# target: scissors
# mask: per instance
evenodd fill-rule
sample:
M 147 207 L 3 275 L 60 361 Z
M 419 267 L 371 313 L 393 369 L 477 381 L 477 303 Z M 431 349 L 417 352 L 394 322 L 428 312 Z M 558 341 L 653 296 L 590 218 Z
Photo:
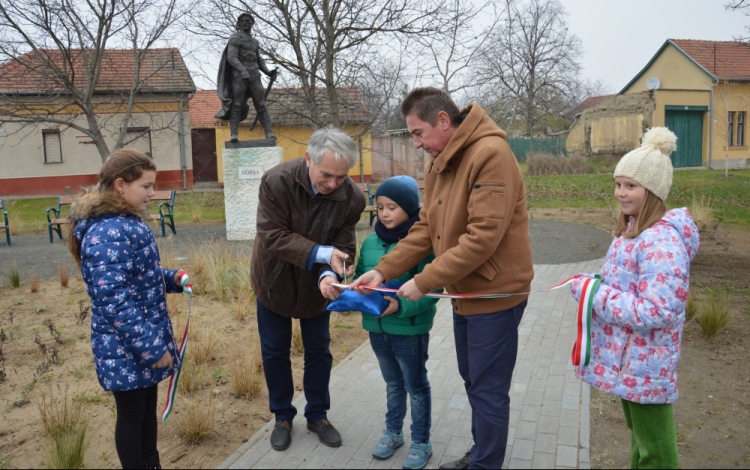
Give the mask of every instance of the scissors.
M 343 264 L 343 270 L 344 284 L 348 284 L 347 277 L 346 263 L 344 259 Z

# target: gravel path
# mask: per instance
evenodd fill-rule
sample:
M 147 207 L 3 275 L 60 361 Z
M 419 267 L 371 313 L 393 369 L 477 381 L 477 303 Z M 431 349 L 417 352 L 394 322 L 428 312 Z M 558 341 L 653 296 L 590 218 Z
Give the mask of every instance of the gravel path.
M 604 256 L 612 239 L 611 235 L 602 229 L 586 225 L 566 222 L 531 219 L 530 226 L 534 264 L 561 264 L 593 260 Z M 4 242 L 0 244 L 0 285 L 7 282 L 7 270 L 14 262 L 18 263 L 22 281 L 26 283 L 34 273 L 43 278 L 52 278 L 57 276 L 57 268 L 60 263 L 66 264 L 72 274 L 76 268 L 67 250 L 65 240 L 55 239 L 54 243 L 50 244 L 46 233 L 36 235 L 12 237 L 12 246 L 7 246 Z M 213 241 L 221 241 L 252 249 L 252 242 L 226 242 L 226 231 L 224 225 L 192 225 L 177 227 L 177 235 L 168 237 L 177 252 L 185 252 L 189 245 Z M 358 227 L 362 241 L 373 229 L 362 222 Z M 157 234 L 157 242 L 161 244 L 166 241 Z

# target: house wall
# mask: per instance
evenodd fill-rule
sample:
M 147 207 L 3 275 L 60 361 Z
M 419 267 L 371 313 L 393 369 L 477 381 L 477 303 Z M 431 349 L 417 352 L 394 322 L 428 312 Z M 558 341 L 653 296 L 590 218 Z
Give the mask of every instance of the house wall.
M 711 77 L 689 58 L 679 50 L 670 44 L 661 53 L 648 68 L 643 71 L 636 81 L 620 93 L 627 94 L 648 91 L 647 80 L 651 77 L 657 77 L 660 81 L 660 89 L 702 90 L 709 91 L 712 81 Z
M 273 126 L 273 130 L 277 140 L 277 145 L 283 149 L 283 161 L 288 161 L 304 156 L 309 138 L 315 129 L 307 127 L 283 126 Z M 348 175 L 358 182 L 362 173 L 364 181 L 371 181 L 372 167 L 371 137 L 369 133 L 361 137 L 361 143 L 356 141 L 358 148 L 361 148 L 362 158 L 362 166 L 359 159 Z M 224 180 L 222 155 L 226 142 L 230 140 L 230 131 L 228 126 L 216 127 L 216 138 L 218 174 L 218 183 L 223 184 Z M 251 132 L 247 126 L 239 126 L 239 140 L 253 140 L 266 138 L 259 125 Z M 352 125 L 344 128 L 350 135 L 360 132 L 360 127 Z
M 418 180 L 424 179 L 424 173 L 426 162 L 425 152 L 421 149 L 415 149 L 411 137 L 408 135 L 373 137 L 372 162 L 372 181 L 381 182 L 394 175 L 406 175 L 411 176 Z
M 45 124 L 22 128 L 19 124 L 5 123 L 0 134 L 0 195 L 59 195 L 68 189 L 75 194 L 80 185 L 96 183 L 99 170 L 102 164 L 101 156 L 92 141 L 80 131 L 67 127 Z M 152 156 L 157 167 L 157 185 L 161 188 L 182 187 L 182 176 L 178 130 L 179 118 L 179 103 L 157 102 L 139 103 L 138 112 L 132 114 L 130 127 L 150 127 L 151 131 L 151 142 Z M 62 151 L 62 163 L 45 163 L 43 136 L 42 129 L 51 129 L 60 127 L 60 139 Z M 112 150 L 122 119 L 122 114 L 100 114 L 99 118 L 107 144 Z M 189 136 L 189 107 L 183 113 L 187 137 L 185 141 L 187 179 L 192 184 L 191 140 Z M 113 103 L 101 103 L 98 110 L 119 110 L 121 105 Z M 76 117 L 74 123 L 88 128 L 85 118 Z
M 750 168 L 750 149 L 748 142 L 750 142 L 750 134 L 747 129 L 748 125 L 746 121 L 744 136 L 746 145 L 727 147 L 727 111 L 745 111 L 745 120 L 750 119 L 750 84 L 744 83 L 720 83 L 715 86 L 714 93 L 714 131 L 712 168 Z

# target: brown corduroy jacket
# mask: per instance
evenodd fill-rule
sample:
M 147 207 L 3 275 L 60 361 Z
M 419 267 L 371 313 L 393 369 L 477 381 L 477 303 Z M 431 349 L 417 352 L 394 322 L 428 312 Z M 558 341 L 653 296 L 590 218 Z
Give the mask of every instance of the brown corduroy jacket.
M 450 293 L 467 293 L 488 294 L 529 292 L 533 275 L 533 267 L 527 213 L 525 184 L 519 167 L 506 139 L 506 133 L 497 126 L 475 102 L 462 111 L 466 116 L 445 148 L 438 156 L 429 160 L 425 170 L 425 197 L 419 220 L 398 244 L 375 268 L 389 280 L 401 275 L 434 250 L 436 259 L 413 278 L 421 292 L 444 288 Z M 486 314 L 513 308 L 529 296 L 521 295 L 503 298 L 474 300 L 452 300 L 455 312 L 462 315 Z

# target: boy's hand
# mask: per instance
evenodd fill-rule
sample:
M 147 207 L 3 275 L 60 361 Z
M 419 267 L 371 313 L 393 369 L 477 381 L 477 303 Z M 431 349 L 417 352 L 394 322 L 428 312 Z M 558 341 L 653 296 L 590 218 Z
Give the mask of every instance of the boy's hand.
M 325 298 L 330 300 L 334 300 L 339 297 L 340 293 L 337 287 L 330 285 L 339 281 L 332 276 L 325 276 L 320 282 L 319 286 L 321 293 Z
M 397 295 L 406 299 L 414 301 L 418 300 L 424 296 L 424 295 L 418 288 L 413 278 L 400 287 L 397 293 Z
M 380 272 L 376 270 L 370 270 L 361 276 L 351 284 L 349 288 L 360 294 L 369 294 L 373 292 L 371 289 L 365 289 L 360 286 L 374 286 L 378 287 L 383 284 L 385 280 L 384 276 Z
M 382 316 L 393 314 L 397 313 L 399 309 L 399 303 L 397 299 L 393 297 L 389 296 L 384 296 L 385 299 L 389 302 L 389 306 L 386 309 L 381 315 Z

